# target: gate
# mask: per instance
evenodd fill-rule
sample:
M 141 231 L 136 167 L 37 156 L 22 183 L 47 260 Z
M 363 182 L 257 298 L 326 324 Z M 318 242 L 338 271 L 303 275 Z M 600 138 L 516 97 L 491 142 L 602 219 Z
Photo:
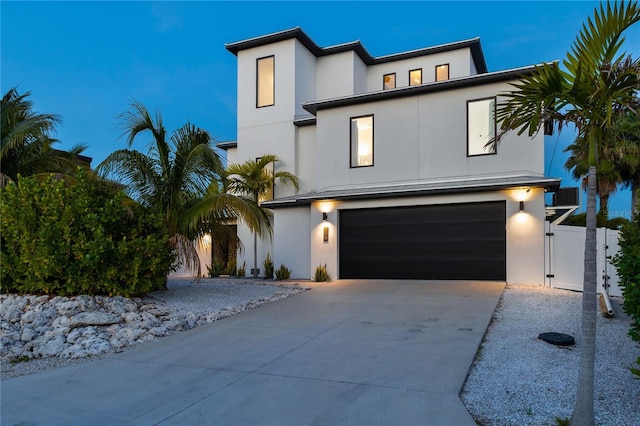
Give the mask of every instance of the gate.
M 557 225 L 546 222 L 545 267 L 545 283 L 548 287 L 580 291 L 583 289 L 584 260 L 584 247 L 586 236 L 586 228 L 577 226 Z M 622 296 L 622 291 L 618 285 L 619 281 L 616 269 L 611 263 L 611 258 L 619 252 L 620 248 L 618 243 L 619 231 L 603 228 L 598 228 L 596 233 L 597 247 L 597 275 L 598 293 L 602 292 L 603 285 L 609 285 L 608 293 L 612 296 Z

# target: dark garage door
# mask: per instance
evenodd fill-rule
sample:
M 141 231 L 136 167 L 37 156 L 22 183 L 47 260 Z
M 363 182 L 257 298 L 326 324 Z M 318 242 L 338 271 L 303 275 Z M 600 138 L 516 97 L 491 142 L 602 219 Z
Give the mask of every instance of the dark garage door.
M 341 210 L 339 218 L 340 278 L 423 279 L 451 279 L 506 280 L 506 222 L 505 201 L 492 202 L 366 209 Z

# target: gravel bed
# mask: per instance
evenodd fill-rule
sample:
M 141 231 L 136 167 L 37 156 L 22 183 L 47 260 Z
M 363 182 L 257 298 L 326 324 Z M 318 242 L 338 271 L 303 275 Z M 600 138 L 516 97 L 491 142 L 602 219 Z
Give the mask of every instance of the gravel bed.
M 525 425 L 556 425 L 556 419 L 569 418 L 574 407 L 580 350 L 581 293 L 543 287 L 514 285 L 506 288 L 461 394 L 461 398 L 476 421 L 480 425 L 520 426 Z M 636 366 L 635 361 L 640 354 L 640 345 L 629 338 L 630 317 L 622 311 L 622 298 L 611 298 L 615 313 L 614 318 L 608 319 L 599 314 L 597 320 L 595 400 L 596 425 L 640 425 L 640 381 L 630 373 L 629 367 Z M 577 345 L 570 347 L 554 346 L 537 338 L 542 332 L 557 332 L 573 335 Z
M 177 315 L 196 317 L 198 325 L 210 322 L 277 300 L 285 298 L 309 289 L 314 283 L 309 283 L 293 281 L 266 281 L 251 279 L 205 279 L 198 281 L 187 278 L 171 279 L 167 282 L 168 289 L 149 293 L 143 300 L 147 302 L 154 302 L 159 306 L 165 306 Z M 38 358 L 17 362 L 8 360 L 4 357 L 0 358 L 0 380 L 11 378 L 75 364 L 83 363 L 105 358 L 112 355 L 116 351 L 112 351 L 85 358 L 68 358 L 56 357 Z M 129 350 L 137 345 L 131 345 L 118 351 Z

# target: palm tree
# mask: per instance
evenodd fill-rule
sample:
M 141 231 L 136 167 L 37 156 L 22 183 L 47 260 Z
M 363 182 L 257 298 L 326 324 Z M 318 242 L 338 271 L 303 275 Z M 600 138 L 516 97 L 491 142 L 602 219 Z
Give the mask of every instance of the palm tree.
M 212 139 L 207 132 L 188 123 L 175 131 L 167 142 L 161 115 L 157 112 L 154 119 L 142 103 L 134 101 L 130 110 L 119 116 L 126 134 L 128 149 L 117 150 L 108 156 L 97 168 L 98 174 L 105 178 L 115 180 L 124 185 L 128 196 L 154 212 L 162 214 L 170 236 L 168 245 L 187 268 L 200 276 L 201 266 L 194 243 L 195 239 L 207 232 L 223 232 L 222 224 L 232 217 L 238 217 L 252 229 L 259 229 L 259 213 L 249 200 L 219 191 L 219 180 L 223 170 L 220 159 L 212 147 Z M 130 149 L 137 136 L 146 132 L 150 133 L 152 137 L 146 154 Z
M 1 169 L 0 176 L 0 187 L 9 181 L 15 181 L 18 175 L 27 176 L 55 173 L 66 174 L 74 170 L 77 165 L 77 156 L 84 150 L 84 146 L 75 146 L 68 152 L 53 149 L 52 145 L 58 141 L 50 136 L 55 130 L 55 126 L 61 122 L 61 118 L 57 115 L 51 114 L 42 114 L 34 112 L 32 102 L 28 99 L 30 92 L 19 94 L 16 88 L 12 88 L 5 93 L 0 104 L 1 125 L 0 158 Z
M 619 53 L 624 40 L 625 31 L 640 20 L 640 9 L 636 2 L 621 3 L 601 5 L 594 12 L 594 17 L 587 20 L 563 62 L 565 70 L 561 70 L 557 63 L 543 64 L 527 75 L 521 77 L 520 82 L 513 84 L 515 90 L 505 94 L 505 98 L 498 106 L 496 117 L 501 123 L 501 130 L 492 143 L 498 143 L 507 131 L 517 129 L 518 134 L 535 135 L 544 123 L 556 125 L 560 131 L 567 123 L 573 123 L 582 137 L 588 142 L 588 175 L 585 256 L 582 310 L 582 340 L 576 401 L 569 424 L 585 426 L 594 425 L 594 376 L 597 272 L 596 265 L 596 186 L 599 146 L 611 146 L 615 137 L 615 117 L 630 112 L 637 113 L 631 108 L 637 100 L 635 93 L 639 88 L 640 63 Z
M 622 179 L 619 166 L 617 162 L 618 159 L 615 150 L 610 147 L 605 147 L 604 144 L 599 144 L 598 165 L 596 177 L 596 192 L 600 202 L 598 215 L 601 219 L 606 221 L 608 218 L 608 202 L 611 195 L 616 192 L 618 183 L 621 183 Z M 587 178 L 589 167 L 589 144 L 587 139 L 583 137 L 578 137 L 575 142 L 567 147 L 564 151 L 571 153 L 565 164 L 566 169 L 572 172 L 572 176 L 577 180 L 581 180 L 584 190 L 587 186 Z
M 639 208 L 638 201 L 638 194 L 640 190 L 640 121 L 637 112 L 631 112 L 619 118 L 616 123 L 617 129 L 617 141 L 614 154 L 617 160 L 617 167 L 622 178 L 622 184 L 631 189 L 631 206 L 632 218 L 638 213 Z M 636 105 L 640 106 L 640 102 Z
M 249 196 L 255 205 L 259 206 L 264 197 L 270 193 L 276 185 L 276 181 L 286 186 L 290 184 L 297 190 L 299 189 L 299 180 L 294 174 L 284 171 L 273 172 L 267 167 L 279 161 L 278 157 L 274 155 L 265 155 L 253 161 L 249 160 L 241 164 L 230 164 L 225 171 L 228 190 L 233 192 Z M 258 276 L 257 261 L 257 233 L 254 231 L 254 265 L 252 274 L 253 278 Z M 264 213 L 262 217 L 268 232 L 271 233 L 270 214 L 266 209 L 261 209 Z

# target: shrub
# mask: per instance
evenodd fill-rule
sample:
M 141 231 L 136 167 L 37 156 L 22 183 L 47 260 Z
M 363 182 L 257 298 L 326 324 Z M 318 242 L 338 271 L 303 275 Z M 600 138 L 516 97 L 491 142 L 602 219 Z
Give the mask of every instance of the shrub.
M 278 270 L 275 271 L 276 279 L 277 280 L 286 280 L 290 279 L 291 274 L 291 270 L 287 268 L 284 264 L 281 264 Z
M 246 262 L 243 262 L 242 266 L 238 268 L 237 269 L 235 276 L 240 277 L 245 277 L 246 273 Z
M 327 272 L 327 268 L 326 264 L 317 267 L 315 271 L 314 280 L 317 282 L 326 282 L 331 281 L 331 277 L 329 273 Z
M 219 277 L 224 270 L 224 263 L 217 259 L 214 259 L 211 265 L 207 267 L 209 276 L 212 277 Z
M 69 296 L 74 295 L 119 295 L 128 297 L 165 287 L 167 274 L 174 259 L 167 245 L 167 233 L 162 217 L 147 213 L 140 205 L 128 203 L 122 192 L 117 192 L 85 173 L 78 172 L 72 185 L 52 177 L 41 181 L 34 178 L 21 178 L 0 190 L 0 234 L 2 238 L 0 252 L 1 291 Z
M 267 279 L 273 279 L 274 275 L 274 264 L 271 258 L 269 253 L 268 253 L 263 263 L 264 269 L 264 278 Z
M 597 227 L 600 228 L 605 227 L 609 229 L 618 230 L 622 227 L 629 222 L 626 218 L 621 217 L 617 217 L 605 219 L 599 212 L 596 218 L 597 222 Z M 576 214 L 570 216 L 563 221 L 561 225 L 576 226 L 586 226 L 586 213 L 582 213 Z
M 617 270 L 624 299 L 623 306 L 624 311 L 631 316 L 631 328 L 629 332 L 632 339 L 636 341 L 640 341 L 640 214 L 635 216 L 634 220 L 623 226 L 621 230 L 619 245 L 620 244 L 621 251 L 614 257 L 613 262 Z M 631 372 L 640 378 L 640 369 L 636 368 L 631 368 Z M 636 364 L 640 365 L 640 359 L 639 357 Z
M 221 275 L 235 276 L 237 272 L 237 261 L 234 259 L 228 261 L 226 266 L 222 272 Z

